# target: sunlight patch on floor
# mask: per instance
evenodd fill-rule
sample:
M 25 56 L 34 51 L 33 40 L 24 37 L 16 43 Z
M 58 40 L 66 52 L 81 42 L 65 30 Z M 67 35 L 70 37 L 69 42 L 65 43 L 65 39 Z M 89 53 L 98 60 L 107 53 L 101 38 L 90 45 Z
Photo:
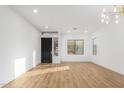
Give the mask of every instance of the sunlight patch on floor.
M 60 66 L 62 67 L 57 67 L 44 69 L 40 69 L 35 71 L 28 72 L 28 76 L 34 76 L 48 73 L 62 71 L 66 71 L 70 69 L 70 67 L 68 66 Z
M 71 68 L 68 66 L 64 66 L 60 67 L 57 67 L 45 69 L 42 71 L 42 74 L 52 72 L 62 71 L 69 70 Z

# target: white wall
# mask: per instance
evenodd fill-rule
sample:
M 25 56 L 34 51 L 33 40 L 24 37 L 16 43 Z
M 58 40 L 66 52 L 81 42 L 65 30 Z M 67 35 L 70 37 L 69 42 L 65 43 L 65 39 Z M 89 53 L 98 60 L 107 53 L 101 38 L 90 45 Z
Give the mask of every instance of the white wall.
M 93 57 L 93 61 L 96 62 L 96 63 L 108 68 L 118 72 L 124 74 L 124 18 L 122 18 L 121 17 L 120 22 L 119 24 L 115 24 L 115 23 L 110 24 L 102 29 L 94 33 L 93 37 L 96 37 L 97 41 L 98 48 L 98 52 L 97 56 L 95 56 Z
M 82 34 L 78 35 L 74 35 L 64 34 L 62 35 L 61 36 L 61 61 L 82 61 L 80 62 L 85 61 L 91 61 L 92 46 L 91 44 L 92 40 L 91 42 L 91 36 L 89 35 L 82 35 L 84 34 L 80 35 Z M 83 39 L 84 41 L 84 55 L 68 55 L 67 50 L 67 40 L 71 40 L 72 39 Z
M 32 26 L 21 17 L 18 15 L 13 11 L 9 8 L 8 7 L 0 6 L 0 83 L 6 83 L 11 80 L 12 80 L 16 77 L 17 77 L 24 72 L 36 65 L 40 63 L 40 52 L 41 45 L 40 36 L 40 32 L 39 32 Z

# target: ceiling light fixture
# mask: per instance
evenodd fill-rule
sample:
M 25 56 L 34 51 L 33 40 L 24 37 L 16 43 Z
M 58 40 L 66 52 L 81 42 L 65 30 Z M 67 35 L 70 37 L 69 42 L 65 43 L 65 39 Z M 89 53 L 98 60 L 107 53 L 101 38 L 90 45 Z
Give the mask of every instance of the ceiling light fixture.
M 104 17 L 104 14 L 102 12 L 101 17 Z
M 115 23 L 118 24 L 119 22 L 118 18 L 119 20 L 119 16 L 124 16 L 124 5 L 122 6 L 121 6 L 117 5 L 119 6 L 115 5 L 114 4 L 113 9 L 112 11 L 109 11 L 104 8 L 102 10 L 101 16 L 102 20 L 101 18 L 101 23 L 104 23 L 109 24 L 110 22 L 110 20 L 115 19 Z
M 109 24 L 109 21 L 107 19 L 106 24 Z
M 118 24 L 119 22 L 119 20 L 116 20 L 115 23 Z
M 115 15 L 115 18 L 119 18 L 119 15 Z
M 45 26 L 46 29 L 50 27 L 46 26 Z
M 106 12 L 106 9 L 104 7 L 102 11 L 105 12 Z
M 40 12 L 36 9 L 33 9 L 34 14 L 35 13 L 36 13 Z
M 109 19 L 109 16 L 106 16 L 106 19 Z
M 116 12 L 117 12 L 117 7 L 115 5 L 113 11 Z

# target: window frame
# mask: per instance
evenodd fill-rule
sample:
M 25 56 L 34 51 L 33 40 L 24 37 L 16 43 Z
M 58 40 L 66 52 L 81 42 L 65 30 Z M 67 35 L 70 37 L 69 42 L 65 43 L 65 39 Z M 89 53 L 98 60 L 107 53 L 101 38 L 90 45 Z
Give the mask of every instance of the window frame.
M 70 39 L 68 40 L 67 41 L 67 54 L 70 55 L 84 55 L 84 40 L 82 39 Z M 79 46 L 77 45 L 76 45 L 76 41 L 82 41 L 82 53 L 76 53 L 77 51 L 76 50 L 76 46 Z M 74 43 L 74 53 L 69 53 L 69 41 L 73 41 Z M 73 47 L 73 46 L 72 45 L 72 47 Z

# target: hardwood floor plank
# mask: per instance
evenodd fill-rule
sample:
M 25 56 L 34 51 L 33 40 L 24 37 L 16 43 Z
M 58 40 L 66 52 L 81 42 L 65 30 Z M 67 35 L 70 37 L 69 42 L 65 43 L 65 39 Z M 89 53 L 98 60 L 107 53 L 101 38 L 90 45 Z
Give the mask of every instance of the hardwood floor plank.
M 123 88 L 124 86 L 124 75 L 122 75 L 110 70 L 98 65 L 91 62 L 64 62 L 61 64 L 42 64 L 31 70 L 22 75 L 16 79 L 17 80 L 12 81 L 4 86 L 4 88 L 115 88 Z

